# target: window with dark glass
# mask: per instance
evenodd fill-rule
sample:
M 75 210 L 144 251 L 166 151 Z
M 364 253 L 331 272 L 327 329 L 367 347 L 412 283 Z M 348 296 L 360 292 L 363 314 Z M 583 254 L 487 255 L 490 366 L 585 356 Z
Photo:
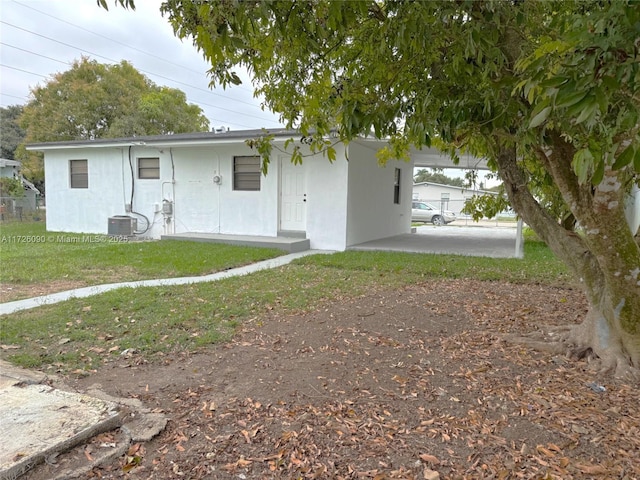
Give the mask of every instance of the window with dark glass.
M 69 160 L 70 182 L 70 188 L 88 188 L 88 162 L 85 158 L 81 160 Z
M 401 169 L 397 168 L 395 168 L 394 177 L 394 204 L 400 204 L 400 185 L 401 173 Z

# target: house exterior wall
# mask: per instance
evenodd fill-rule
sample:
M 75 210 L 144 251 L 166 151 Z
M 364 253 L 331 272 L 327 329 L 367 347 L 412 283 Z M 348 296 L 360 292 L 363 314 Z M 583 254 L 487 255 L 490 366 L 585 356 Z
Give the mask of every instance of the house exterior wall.
M 0 177 L 12 178 L 16 178 L 18 175 L 18 171 L 17 167 L 13 166 L 9 166 L 11 167 L 0 167 Z
M 120 149 L 109 148 L 101 149 L 87 149 L 47 152 L 45 156 L 45 181 L 47 188 L 47 207 L 46 212 L 47 230 L 52 231 L 94 233 L 98 234 L 107 233 L 107 217 L 124 213 L 123 167 L 125 160 Z M 69 159 L 88 159 L 88 188 L 70 188 Z
M 149 229 L 143 235 L 156 238 L 165 233 L 200 232 L 275 236 L 277 232 L 277 176 L 274 172 L 262 177 L 260 191 L 232 191 L 233 155 L 253 155 L 252 151 L 242 144 L 233 146 L 162 149 L 141 147 L 131 147 L 133 170 L 133 216 L 138 218 L 138 230 L 143 230 L 147 224 L 140 214 L 149 219 Z M 106 234 L 108 230 L 108 218 L 115 215 L 128 215 L 125 205 L 131 204 L 132 179 L 128 149 L 104 148 L 88 148 L 63 151 L 47 152 L 45 174 L 48 190 L 47 227 L 53 231 L 61 231 Z M 69 188 L 69 163 L 70 159 L 86 159 L 88 163 L 88 188 Z M 160 166 L 160 179 L 137 179 L 137 161 L 138 157 L 158 157 Z M 173 202 L 173 214 L 168 222 L 162 211 L 163 200 Z M 215 184 L 212 179 L 217 173 L 222 176 L 222 184 Z
M 7 159 L 0 159 L 0 177 L 17 178 L 19 177 L 19 173 L 21 165 L 21 162 Z
M 388 162 L 386 166 L 382 167 L 377 164 L 376 150 L 353 142 L 349 147 L 349 163 L 348 200 L 347 214 L 348 218 L 347 246 L 410 232 L 413 163 L 401 161 Z M 400 168 L 400 204 L 394 204 L 394 177 L 396 168 Z
M 133 145 L 130 152 L 133 168 L 133 216 L 138 219 L 138 230 L 143 231 L 147 225 L 142 216 L 149 218 L 149 229 L 141 234 L 154 239 L 168 233 L 201 232 L 244 235 L 277 236 L 279 228 L 279 161 L 272 161 L 267 175 L 261 177 L 261 191 L 233 191 L 233 156 L 256 154 L 243 143 L 203 147 L 155 148 Z M 126 205 L 131 204 L 132 176 L 129 160 L 129 148 L 78 148 L 66 150 L 47 151 L 45 157 L 45 179 L 48 189 L 47 228 L 52 231 L 104 234 L 108 233 L 108 218 L 117 215 L 128 215 Z M 346 215 L 347 163 L 344 156 L 344 146 L 337 145 L 338 160 L 332 164 L 321 155 L 306 158 L 302 165 L 296 167 L 304 170 L 307 190 L 307 236 L 311 241 L 311 248 L 343 250 L 346 244 Z M 86 159 L 88 167 L 88 188 L 70 188 L 69 161 L 73 159 Z M 159 157 L 160 179 L 138 179 L 137 159 L 141 157 Z M 168 221 L 161 209 L 165 200 L 173 203 L 173 213 Z M 213 182 L 214 175 L 222 175 L 220 185 Z
M 413 198 L 417 200 L 421 200 L 443 209 L 452 211 L 457 214 L 459 214 L 464 205 L 465 201 L 475 195 L 491 194 L 496 195 L 496 193 L 453 186 L 426 182 L 413 185 Z M 447 202 L 442 200 L 442 193 L 449 194 L 449 201 Z
M 311 249 L 345 250 L 347 243 L 347 199 L 349 164 L 346 159 L 344 145 L 336 145 L 336 161 L 332 163 L 321 155 L 316 155 L 302 163 L 307 169 L 307 190 L 308 194 L 307 221 L 307 236 L 310 240 Z
M 276 236 L 281 229 L 281 162 L 291 161 L 287 155 L 273 155 L 267 176 L 261 176 L 260 191 L 233 191 L 233 156 L 256 155 L 243 141 L 205 145 L 179 145 L 171 148 L 151 145 L 73 147 L 45 150 L 45 180 L 47 184 L 47 228 L 52 231 L 104 234 L 108 233 L 108 218 L 119 215 L 130 215 L 138 219 L 138 234 L 157 239 L 164 234 L 192 232 L 246 235 Z M 412 164 L 403 162 L 394 162 L 379 168 L 375 156 L 375 149 L 353 143 L 349 147 L 348 161 L 344 144 L 336 144 L 336 160 L 332 163 L 321 154 L 311 156 L 307 151 L 302 165 L 296 166 L 302 170 L 306 217 L 303 229 L 312 249 L 343 250 L 350 245 L 410 232 Z M 70 188 L 69 161 L 73 159 L 86 159 L 88 168 L 88 188 Z M 138 160 L 142 158 L 159 158 L 159 179 L 138 179 Z M 394 204 L 394 174 L 397 167 L 401 173 L 400 203 Z M 170 215 L 163 213 L 164 201 L 171 203 L 172 211 Z M 214 182 L 214 175 L 222 177 L 220 183 Z
M 173 199 L 175 214 L 171 224 L 162 233 L 200 232 L 245 235 L 256 235 L 275 236 L 277 232 L 277 168 L 270 169 L 269 174 L 261 177 L 260 191 L 233 191 L 233 156 L 256 154 L 248 146 L 241 144 L 210 147 L 186 148 L 172 148 L 173 162 L 175 169 L 175 184 L 171 180 L 171 160 L 165 169 L 161 168 L 161 176 L 163 180 L 163 198 Z M 213 180 L 214 175 L 221 175 L 221 184 L 216 184 Z

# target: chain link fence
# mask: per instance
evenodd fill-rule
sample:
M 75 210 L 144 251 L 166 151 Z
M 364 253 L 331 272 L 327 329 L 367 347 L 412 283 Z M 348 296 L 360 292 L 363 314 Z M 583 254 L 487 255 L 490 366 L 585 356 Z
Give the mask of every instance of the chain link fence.
M 28 194 L 22 197 L 0 197 L 0 221 L 4 222 L 9 221 L 39 220 L 44 218 L 44 211 L 45 205 L 44 200 L 44 196 L 38 194 L 30 195 Z

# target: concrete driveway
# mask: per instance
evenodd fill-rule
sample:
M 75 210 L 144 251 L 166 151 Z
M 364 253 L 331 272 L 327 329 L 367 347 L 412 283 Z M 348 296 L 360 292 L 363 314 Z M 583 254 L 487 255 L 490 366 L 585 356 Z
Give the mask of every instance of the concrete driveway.
M 349 250 L 379 250 L 421 253 L 454 254 L 472 256 L 481 256 L 497 258 L 522 258 L 522 242 L 518 242 L 518 229 L 512 224 L 508 226 L 497 226 L 489 224 L 468 226 L 451 224 L 446 226 L 437 227 L 432 225 L 417 226 L 415 233 L 400 235 L 384 239 L 372 241 L 349 247 Z

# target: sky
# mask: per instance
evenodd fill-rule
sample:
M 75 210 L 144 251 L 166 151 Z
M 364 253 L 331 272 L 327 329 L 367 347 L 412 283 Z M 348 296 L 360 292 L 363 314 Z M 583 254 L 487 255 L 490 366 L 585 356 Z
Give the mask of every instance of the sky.
M 53 74 L 70 69 L 73 61 L 85 56 L 104 64 L 114 64 L 126 60 L 156 84 L 182 90 L 187 96 L 188 102 L 199 105 L 210 122 L 211 127 L 224 127 L 236 130 L 279 127 L 278 116 L 260 108 L 260 99 L 254 99 L 249 77 L 244 75 L 242 86 L 210 89 L 207 73 L 209 66 L 189 40 L 182 41 L 175 37 L 167 18 L 163 18 L 160 12 L 161 0 L 136 0 L 136 10 L 128 10 L 115 5 L 115 0 L 108 0 L 109 12 L 97 6 L 96 0 L 0 0 L 0 105 L 5 106 L 28 103 L 31 88 L 45 84 Z

